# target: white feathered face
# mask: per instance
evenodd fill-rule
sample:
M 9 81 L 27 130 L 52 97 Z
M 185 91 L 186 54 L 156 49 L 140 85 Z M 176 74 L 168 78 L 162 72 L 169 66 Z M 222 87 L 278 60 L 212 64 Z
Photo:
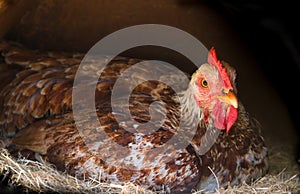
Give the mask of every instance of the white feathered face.
M 238 101 L 235 94 L 233 92 L 232 84 L 227 83 L 229 79 L 224 79 L 224 71 L 220 72 L 219 68 L 214 65 L 206 63 L 206 64 L 201 65 L 199 69 L 193 74 L 190 84 L 192 88 L 195 100 L 204 114 L 204 119 L 207 123 L 211 119 L 213 119 L 214 126 L 219 129 L 226 129 L 227 132 L 229 132 L 231 127 L 236 120 L 238 116 L 237 111 L 238 105 Z

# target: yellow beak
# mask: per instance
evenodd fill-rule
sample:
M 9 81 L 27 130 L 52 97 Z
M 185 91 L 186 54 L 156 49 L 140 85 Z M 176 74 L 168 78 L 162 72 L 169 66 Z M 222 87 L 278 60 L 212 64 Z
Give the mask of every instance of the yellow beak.
M 233 106 L 234 108 L 238 108 L 238 101 L 236 96 L 233 92 L 229 91 L 228 93 L 222 96 L 219 96 L 219 99 L 224 102 L 228 104 Z

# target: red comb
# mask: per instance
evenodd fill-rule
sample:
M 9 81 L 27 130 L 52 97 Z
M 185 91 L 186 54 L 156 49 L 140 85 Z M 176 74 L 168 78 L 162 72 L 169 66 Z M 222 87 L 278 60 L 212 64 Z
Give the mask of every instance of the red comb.
M 210 50 L 209 54 L 208 55 L 208 63 L 216 66 L 221 75 L 221 76 L 224 81 L 226 89 L 227 88 L 232 88 L 232 86 L 228 75 L 225 68 L 223 67 L 221 63 L 218 59 L 214 48 L 213 46 Z

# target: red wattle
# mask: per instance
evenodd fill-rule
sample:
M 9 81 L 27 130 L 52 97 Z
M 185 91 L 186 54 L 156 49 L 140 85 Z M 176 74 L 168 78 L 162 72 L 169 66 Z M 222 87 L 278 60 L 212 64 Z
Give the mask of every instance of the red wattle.
M 215 106 L 212 112 L 212 114 L 214 117 L 214 126 L 219 129 L 225 129 L 226 125 L 225 111 L 222 106 L 222 104 L 218 101 Z
M 230 108 L 229 112 L 227 116 L 227 120 L 226 131 L 228 134 L 230 130 L 233 124 L 234 124 L 238 117 L 238 110 L 232 106 L 230 106 Z
M 229 109 L 229 111 L 227 112 L 228 109 L 224 109 L 221 102 L 217 102 L 212 113 L 212 114 L 214 117 L 214 126 L 219 129 L 223 130 L 227 130 L 226 131 L 228 134 L 230 130 L 233 124 L 234 124 L 238 117 L 238 110 L 232 106 L 228 107 Z

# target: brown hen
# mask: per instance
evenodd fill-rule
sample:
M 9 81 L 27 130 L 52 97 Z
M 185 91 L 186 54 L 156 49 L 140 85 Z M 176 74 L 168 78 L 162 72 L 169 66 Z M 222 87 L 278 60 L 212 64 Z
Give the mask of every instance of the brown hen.
M 112 111 L 111 100 L 112 88 L 120 75 L 127 69 L 140 61 L 136 59 L 116 57 L 105 68 L 100 75 L 95 69 L 92 61 L 85 66 L 86 73 L 92 76 L 99 77 L 96 87 L 95 96 L 95 103 L 98 120 L 89 119 L 90 111 L 85 109 L 80 110 L 82 115 L 86 115 L 85 120 L 75 123 L 72 110 L 72 101 L 73 83 L 76 72 L 84 55 L 79 53 L 49 52 L 34 51 L 12 42 L 2 41 L 0 45 L 1 56 L 0 109 L 0 134 L 12 142 L 8 147 L 16 151 L 29 150 L 41 156 L 46 161 L 53 164 L 60 170 L 81 178 L 86 177 L 100 178 L 111 183 L 120 184 L 127 182 L 132 182 L 145 188 L 157 191 L 162 190 L 170 193 L 189 192 L 193 189 L 209 190 L 253 180 L 264 175 L 268 170 L 267 155 L 267 149 L 260 134 L 260 126 L 256 120 L 250 117 L 236 97 L 235 76 L 235 70 L 223 61 L 221 65 L 212 49 L 207 63 L 202 65 L 193 75 L 188 85 L 181 84 L 179 76 L 167 77 L 163 79 L 171 79 L 183 90 L 178 95 L 173 89 L 158 81 L 145 81 L 132 90 L 129 100 L 129 108 L 132 116 L 141 126 L 126 119 L 122 111 L 122 104 Z M 179 142 L 167 145 L 168 152 L 160 152 L 159 148 L 171 141 L 172 137 L 179 134 L 176 140 L 188 141 L 186 146 L 178 146 Z M 152 123 L 142 128 L 143 123 L 151 122 L 151 115 L 160 116 L 166 114 L 162 124 Z M 148 72 L 141 68 L 136 68 L 135 79 L 142 80 Z M 148 109 L 154 101 L 162 104 L 167 108 L 165 112 L 160 109 Z M 185 126 L 196 127 L 195 135 L 187 128 L 180 132 L 180 121 L 184 122 Z M 123 153 L 111 146 L 109 141 L 115 142 L 129 152 Z M 77 91 L 78 95 L 86 98 L 85 89 Z M 104 131 L 109 138 L 103 138 L 98 131 Z M 153 72 L 166 71 L 153 66 Z M 123 118 L 122 123 L 115 120 L 116 115 Z M 81 134 L 77 129 L 79 125 L 85 127 Z M 189 140 L 184 139 L 183 134 L 192 135 Z M 185 116 L 181 117 L 181 112 L 186 112 Z M 124 88 L 130 82 L 124 82 Z M 73 106 L 82 103 L 77 101 Z M 103 57 L 97 60 L 103 60 L 107 58 Z M 159 126 L 157 130 L 150 129 Z M 109 158 L 122 158 L 115 160 Z

